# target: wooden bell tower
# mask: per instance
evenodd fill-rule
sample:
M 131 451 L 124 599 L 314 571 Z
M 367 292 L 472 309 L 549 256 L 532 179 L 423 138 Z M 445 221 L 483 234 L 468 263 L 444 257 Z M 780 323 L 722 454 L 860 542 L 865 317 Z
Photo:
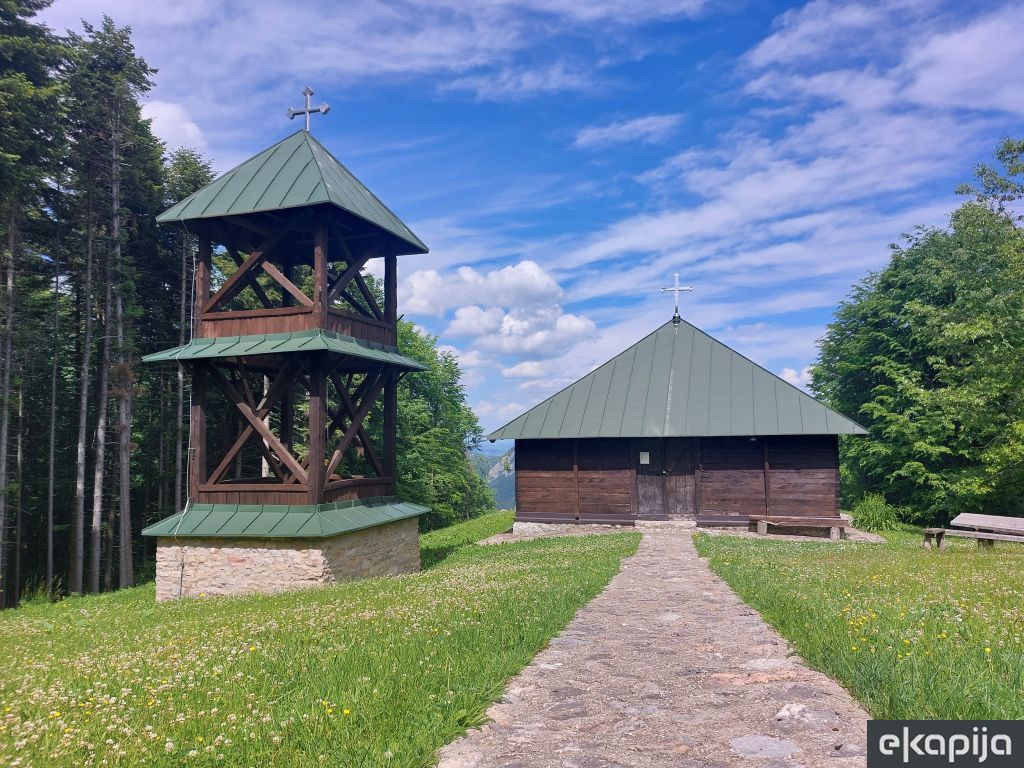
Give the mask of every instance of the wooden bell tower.
M 186 346 L 147 356 L 146 361 L 177 361 L 187 369 L 192 381 L 188 490 L 189 504 L 215 519 L 204 526 L 180 513 L 145 530 L 148 536 L 182 535 L 183 530 L 206 536 L 292 535 L 311 529 L 310 517 L 328 510 L 395 503 L 397 388 L 401 376 L 425 368 L 397 351 L 397 256 L 427 253 L 424 243 L 306 131 L 299 131 L 240 165 L 162 214 L 158 220 L 179 225 L 198 238 L 192 339 Z M 383 264 L 383 286 L 365 278 L 364 269 L 372 258 Z M 271 508 L 279 516 L 253 528 L 257 516 Z

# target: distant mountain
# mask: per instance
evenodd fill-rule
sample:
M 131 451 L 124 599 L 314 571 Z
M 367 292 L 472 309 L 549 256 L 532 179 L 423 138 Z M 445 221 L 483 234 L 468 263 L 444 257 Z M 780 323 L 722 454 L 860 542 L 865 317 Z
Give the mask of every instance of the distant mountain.
M 488 455 L 481 453 L 475 453 L 471 455 L 471 460 L 478 472 L 486 481 L 488 485 L 495 493 L 497 509 L 515 509 L 515 474 L 514 449 L 510 449 L 499 455 Z

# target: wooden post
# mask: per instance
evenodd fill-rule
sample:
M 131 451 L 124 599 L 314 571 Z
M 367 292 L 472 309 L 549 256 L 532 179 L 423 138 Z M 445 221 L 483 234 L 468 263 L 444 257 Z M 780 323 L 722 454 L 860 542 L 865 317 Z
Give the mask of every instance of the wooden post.
M 325 438 L 327 406 L 326 399 L 326 377 L 324 352 L 313 352 L 310 358 L 309 383 L 309 460 L 308 468 L 309 504 L 319 504 L 325 502 L 323 497 L 325 482 Z
M 388 374 L 387 382 L 384 389 L 383 460 L 385 473 L 388 479 L 390 496 L 396 492 L 397 469 L 397 398 L 398 375 L 393 371 Z M 384 321 L 388 324 L 391 335 L 391 343 L 397 345 L 397 258 L 393 253 L 385 256 L 384 303 Z
M 188 496 L 195 503 L 198 499 L 199 489 L 206 481 L 206 462 L 207 420 L 206 416 L 208 376 L 205 362 L 198 362 L 193 365 L 191 378 L 192 386 L 190 421 L 190 443 Z
M 202 316 L 204 307 L 210 296 L 211 265 L 212 257 L 212 245 L 208 234 L 205 228 L 201 228 L 198 235 L 198 256 L 195 270 L 194 287 L 194 300 L 192 338 L 203 338 Z
M 383 469 L 386 476 L 389 489 L 388 495 L 394 495 L 396 491 L 397 467 L 397 391 L 398 375 L 393 371 L 389 371 L 387 381 L 384 388 L 383 414 L 384 418 L 383 429 Z
M 385 255 L 384 319 L 387 324 L 394 326 L 397 322 L 397 257 L 393 254 Z
M 575 497 L 576 501 L 575 518 L 577 522 L 581 520 L 580 497 L 578 461 L 578 449 L 579 439 L 573 439 L 573 477 L 576 494 Z
M 314 327 L 323 328 L 326 323 L 328 300 L 328 230 L 326 221 L 321 214 L 315 225 L 314 240 L 314 276 L 313 319 Z

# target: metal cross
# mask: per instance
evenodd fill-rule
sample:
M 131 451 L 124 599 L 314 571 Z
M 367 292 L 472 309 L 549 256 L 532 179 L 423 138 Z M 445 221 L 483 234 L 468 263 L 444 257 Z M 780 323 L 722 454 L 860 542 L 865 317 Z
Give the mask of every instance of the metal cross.
M 310 86 L 306 86 L 303 91 L 305 98 L 305 109 L 297 109 L 289 108 L 287 114 L 290 120 L 299 115 L 305 115 L 305 130 L 308 134 L 310 130 L 310 118 L 313 113 L 327 114 L 330 108 L 326 102 L 316 107 L 311 107 L 311 98 L 314 92 Z
M 659 292 L 663 293 L 670 292 L 674 293 L 675 299 L 675 306 L 673 318 L 673 323 L 678 325 L 681 320 L 679 309 L 679 297 L 682 292 L 693 292 L 693 286 L 680 286 L 679 281 L 679 273 L 674 273 L 674 287 L 662 287 Z

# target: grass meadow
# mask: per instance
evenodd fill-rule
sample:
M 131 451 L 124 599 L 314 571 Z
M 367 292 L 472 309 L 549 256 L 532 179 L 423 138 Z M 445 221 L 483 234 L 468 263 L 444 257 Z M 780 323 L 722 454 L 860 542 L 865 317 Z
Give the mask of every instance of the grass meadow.
M 205 599 L 155 604 L 153 584 L 108 595 L 73 598 L 54 605 L 35 605 L 0 614 L 0 764 L 12 766 L 318 766 L 430 766 L 437 749 L 480 721 L 508 678 L 524 666 L 616 574 L 621 559 L 635 551 L 640 537 L 634 533 L 544 540 L 489 547 L 467 546 L 473 541 L 508 528 L 512 515 L 499 513 L 421 537 L 424 572 L 406 577 L 371 580 L 282 595 Z
M 926 551 L 921 546 L 921 533 L 907 530 L 886 534 L 886 544 L 793 542 L 704 535 L 697 537 L 697 549 L 709 559 L 710 566 L 786 637 L 805 660 L 844 684 L 877 719 L 1024 719 L 1024 545 L 997 543 L 993 549 L 981 550 L 973 541 L 950 539 L 946 552 Z

